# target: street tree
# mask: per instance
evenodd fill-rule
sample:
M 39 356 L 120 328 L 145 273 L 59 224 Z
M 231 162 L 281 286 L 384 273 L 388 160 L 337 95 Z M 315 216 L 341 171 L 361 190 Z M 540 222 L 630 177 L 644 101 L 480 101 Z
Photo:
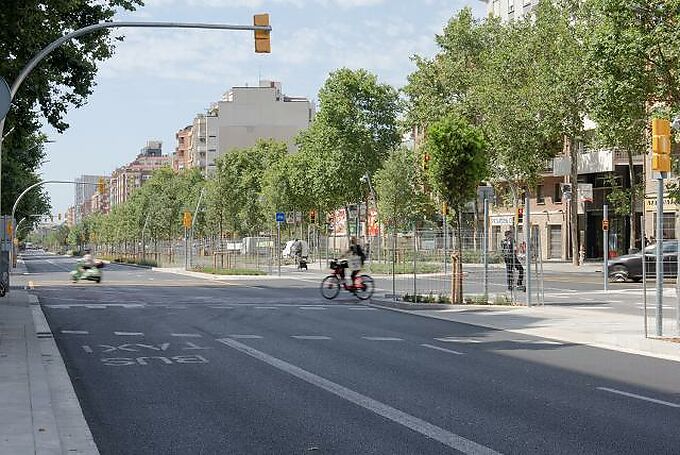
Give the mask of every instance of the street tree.
M 4 213 L 8 213 L 19 193 L 25 188 L 39 179 L 37 172 L 45 156 L 42 147 L 32 147 L 42 139 L 39 133 L 42 124 L 39 115 L 60 133 L 68 127 L 63 117 L 70 108 L 82 106 L 93 91 L 98 63 L 110 57 L 114 51 L 114 39 L 109 29 L 97 32 L 79 37 L 57 49 L 34 70 L 17 93 L 5 123 L 5 133 L 9 133 L 3 143 L 2 170 L 2 205 Z M 35 0 L 4 0 L 0 13 L 0 73 L 10 84 L 32 57 L 54 40 L 75 29 L 112 19 L 117 11 L 132 11 L 143 4 L 142 0 L 67 0 L 52 2 L 43 2 Z M 48 201 L 42 189 L 27 195 L 27 202 L 19 209 L 19 215 L 48 212 Z
M 462 272 L 462 212 L 466 203 L 476 197 L 477 187 L 488 173 L 487 145 L 481 130 L 462 118 L 454 115 L 449 115 L 431 125 L 428 130 L 426 148 L 430 158 L 427 175 L 430 184 L 434 192 L 453 209 L 456 240 L 454 247 L 454 254 L 457 259 L 454 266 L 451 301 L 455 303 L 463 303 Z

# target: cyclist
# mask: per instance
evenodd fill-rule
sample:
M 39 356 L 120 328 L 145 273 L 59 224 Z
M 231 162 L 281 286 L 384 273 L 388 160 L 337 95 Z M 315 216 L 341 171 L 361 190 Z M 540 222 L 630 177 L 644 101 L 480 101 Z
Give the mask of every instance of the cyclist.
M 351 237 L 349 249 L 343 254 L 342 258 L 349 257 L 348 267 L 352 268 L 351 275 L 351 286 L 354 286 L 356 277 L 361 270 L 366 258 L 364 251 L 358 243 L 356 237 Z M 340 272 L 340 276 L 343 281 L 345 280 L 345 272 L 343 267 Z

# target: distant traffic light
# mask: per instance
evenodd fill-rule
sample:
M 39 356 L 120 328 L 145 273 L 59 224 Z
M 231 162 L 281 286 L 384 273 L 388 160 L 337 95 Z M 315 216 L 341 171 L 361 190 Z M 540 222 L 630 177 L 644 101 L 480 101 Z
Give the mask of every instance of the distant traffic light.
M 61 221 L 62 215 L 61 213 L 58 213 L 58 220 Z
M 183 214 L 183 226 L 188 229 L 189 228 L 191 227 L 192 221 L 192 216 L 190 212 L 189 211 L 185 211 Z
M 316 222 L 316 211 L 312 210 L 309 215 L 310 222 L 311 224 L 315 224 Z
M 445 216 L 449 214 L 449 210 L 448 205 L 446 202 L 443 202 L 442 205 L 442 214 Z
M 270 35 L 270 31 L 266 30 L 254 30 L 255 50 L 256 53 L 271 53 Z M 253 25 L 258 26 L 269 26 L 269 14 L 265 13 L 263 14 L 255 14 L 253 17 Z
M 516 224 L 518 224 L 518 225 L 523 223 L 523 207 L 518 207 L 516 210 Z
M 99 194 L 104 194 L 105 190 L 105 182 L 104 178 L 100 177 L 97 185 Z
M 428 153 L 424 153 L 422 159 L 422 168 L 426 173 L 429 167 L 429 162 L 431 158 Z

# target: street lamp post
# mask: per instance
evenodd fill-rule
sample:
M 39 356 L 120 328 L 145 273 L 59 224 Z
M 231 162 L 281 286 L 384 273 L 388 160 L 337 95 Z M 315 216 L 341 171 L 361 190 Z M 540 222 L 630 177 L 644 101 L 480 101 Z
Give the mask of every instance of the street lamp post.
M 362 176 L 360 180 L 367 183 L 373 199 L 376 211 L 376 216 L 378 210 L 377 201 L 377 197 L 371 182 L 370 175 L 367 173 Z M 381 253 L 381 237 L 380 220 L 378 216 L 377 220 L 378 228 L 378 250 L 377 248 L 378 261 L 380 261 Z M 368 205 L 366 208 L 366 218 L 367 224 L 366 222 L 367 235 L 368 233 Z

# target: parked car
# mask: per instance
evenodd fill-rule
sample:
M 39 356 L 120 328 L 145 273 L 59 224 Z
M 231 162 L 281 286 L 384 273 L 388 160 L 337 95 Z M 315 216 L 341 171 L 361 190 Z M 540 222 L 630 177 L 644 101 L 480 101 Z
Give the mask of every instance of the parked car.
M 643 252 L 633 254 L 623 255 L 608 262 L 608 269 L 610 280 L 620 282 L 624 282 L 630 280 L 637 282 L 642 281 L 642 264 Z M 676 277 L 678 270 L 678 240 L 666 240 L 661 242 L 664 277 Z M 646 275 L 653 277 L 656 273 L 656 252 L 657 244 L 652 244 L 645 248 L 644 253 L 646 268 Z

